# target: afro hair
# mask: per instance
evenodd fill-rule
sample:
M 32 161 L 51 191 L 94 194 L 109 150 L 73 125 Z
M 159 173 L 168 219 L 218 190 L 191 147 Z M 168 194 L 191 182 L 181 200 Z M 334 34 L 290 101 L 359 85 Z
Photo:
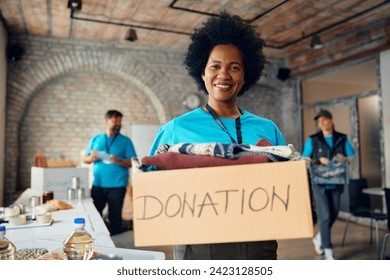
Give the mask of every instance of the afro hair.
M 245 83 L 237 96 L 240 96 L 257 82 L 263 73 L 264 66 L 267 62 L 266 58 L 263 53 L 264 40 L 255 32 L 255 28 L 238 16 L 228 14 L 227 12 L 222 12 L 220 17 L 214 17 L 203 23 L 202 27 L 196 30 L 191 36 L 192 41 L 185 57 L 184 63 L 189 74 L 194 79 L 200 90 L 203 90 L 207 95 L 207 91 L 201 76 L 204 72 L 209 56 L 213 48 L 218 45 L 233 45 L 239 48 L 243 58 L 245 74 Z

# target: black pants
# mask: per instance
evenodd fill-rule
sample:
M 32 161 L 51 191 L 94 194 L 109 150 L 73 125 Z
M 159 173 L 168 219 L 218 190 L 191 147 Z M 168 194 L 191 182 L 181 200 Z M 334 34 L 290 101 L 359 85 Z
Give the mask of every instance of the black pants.
M 108 215 L 109 223 L 108 228 L 111 235 L 117 234 L 123 232 L 122 223 L 122 210 L 126 191 L 126 187 L 122 187 L 108 188 L 93 186 L 91 190 L 91 195 L 94 204 L 96 208 L 102 217 L 102 212 L 108 202 Z
M 277 253 L 278 243 L 274 240 L 269 241 L 244 242 L 232 243 L 209 244 L 193 245 L 186 245 L 184 257 L 185 260 L 277 260 Z

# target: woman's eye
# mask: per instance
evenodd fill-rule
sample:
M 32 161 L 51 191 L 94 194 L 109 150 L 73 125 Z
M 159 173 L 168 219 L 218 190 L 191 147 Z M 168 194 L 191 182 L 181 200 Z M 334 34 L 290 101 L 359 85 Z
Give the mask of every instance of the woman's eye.
M 241 69 L 241 67 L 239 66 L 231 66 L 231 69 L 234 71 L 240 71 Z
M 215 64 L 209 66 L 211 67 L 209 68 L 214 69 L 219 69 L 219 65 Z

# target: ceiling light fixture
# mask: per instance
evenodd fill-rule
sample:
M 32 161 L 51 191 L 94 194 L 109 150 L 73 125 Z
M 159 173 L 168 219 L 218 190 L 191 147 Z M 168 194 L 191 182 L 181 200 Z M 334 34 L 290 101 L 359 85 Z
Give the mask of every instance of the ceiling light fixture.
M 147 30 L 162 32 L 177 34 L 186 35 L 190 36 L 193 33 L 172 30 L 168 29 L 136 25 L 128 23 L 119 22 L 110 20 L 110 21 L 101 20 L 97 19 L 81 17 L 76 15 L 78 14 L 82 7 L 82 0 L 68 0 L 68 7 L 71 11 L 70 12 L 70 18 L 74 20 L 78 20 L 91 22 L 121 26 L 125 26 L 127 27 L 140 29 Z M 137 39 L 136 31 L 127 31 L 126 40 L 132 41 L 136 41 Z
M 312 49 L 319 49 L 323 48 L 323 45 L 319 36 L 320 35 L 315 34 L 314 36 L 313 34 L 310 45 Z
M 67 7 L 71 9 L 70 18 L 75 20 L 79 20 L 112 25 L 132 27 L 147 30 L 170 33 L 185 35 L 191 36 L 193 33 L 160 28 L 151 27 L 139 25 L 135 25 L 121 22 L 109 21 L 100 20 L 91 18 L 85 18 L 74 15 L 77 14 L 77 10 L 81 10 L 82 6 L 82 0 L 68 0 L 68 5 Z M 351 20 L 359 17 L 374 10 L 382 7 L 389 4 L 390 0 L 385 0 L 376 5 L 369 8 L 358 13 L 327 26 L 321 29 L 305 35 L 301 37 L 291 41 L 284 44 L 271 44 L 266 42 L 264 46 L 270 48 L 279 49 L 283 49 L 289 46 L 297 43 L 307 39 L 314 35 L 312 39 L 318 34 L 331 29 L 335 27 Z M 179 0 L 173 0 L 168 8 L 182 10 L 189 12 L 198 13 L 207 15 L 207 12 L 198 11 L 179 7 L 176 7 L 175 4 Z M 279 4 L 273 7 L 262 14 L 257 16 L 249 21 L 250 22 L 254 21 L 258 19 L 284 4 L 289 1 L 284 1 Z
M 126 34 L 126 35 L 125 39 L 129 41 L 133 42 L 137 40 L 137 37 L 136 30 L 132 29 L 129 29 Z
M 66 6 L 72 10 L 81 10 L 82 6 L 82 0 L 68 0 L 68 5 Z

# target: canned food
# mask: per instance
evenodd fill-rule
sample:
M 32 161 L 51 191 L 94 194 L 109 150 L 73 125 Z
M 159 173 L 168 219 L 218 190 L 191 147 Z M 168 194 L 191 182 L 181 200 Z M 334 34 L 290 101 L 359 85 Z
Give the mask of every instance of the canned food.
M 73 177 L 72 180 L 72 188 L 75 189 L 79 189 L 80 187 L 80 178 L 78 177 Z
M 77 198 L 80 200 L 84 199 L 85 195 L 85 193 L 84 188 L 81 188 L 77 190 Z
M 41 205 L 41 197 L 39 196 L 31 196 L 29 201 L 29 205 L 31 209 L 37 206 Z
M 20 214 L 24 214 L 25 212 L 25 206 L 22 204 L 17 204 L 17 205 L 20 209 Z
M 75 199 L 75 189 L 71 188 L 68 188 L 67 193 L 67 197 L 69 202 L 70 201 L 74 199 Z

